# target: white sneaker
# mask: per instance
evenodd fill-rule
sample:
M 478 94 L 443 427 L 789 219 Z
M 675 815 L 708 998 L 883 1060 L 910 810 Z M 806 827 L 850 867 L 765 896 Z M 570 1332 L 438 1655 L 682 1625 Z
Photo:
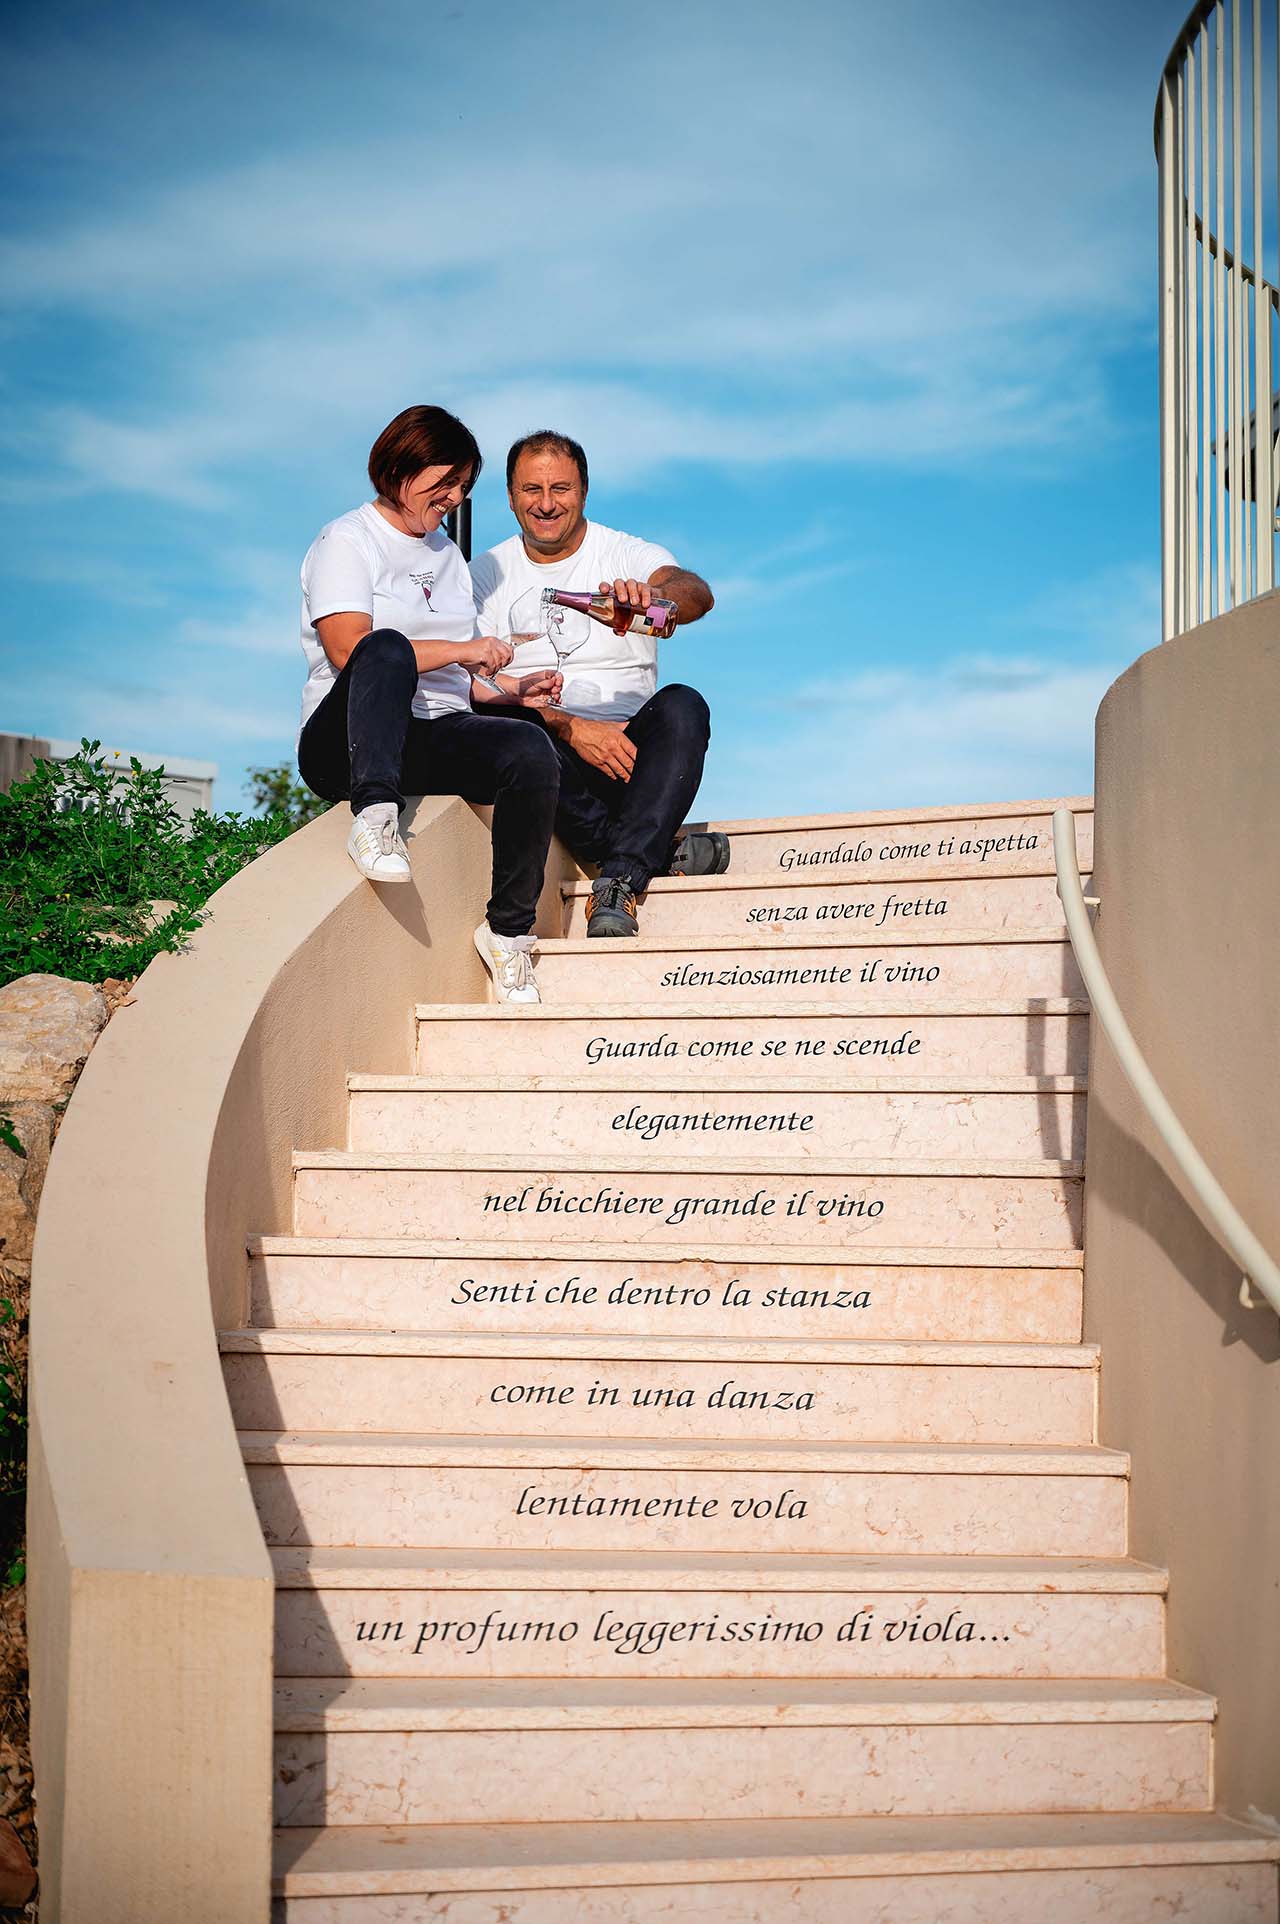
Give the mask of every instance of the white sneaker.
M 507 936 L 494 933 L 485 921 L 474 932 L 475 946 L 491 977 L 499 1001 L 520 1004 L 539 1004 L 541 999 L 534 975 L 531 951 L 535 947 L 537 938 L 533 935 Z
M 370 805 L 354 817 L 347 843 L 347 851 L 362 875 L 370 881 L 382 883 L 403 883 L 412 879 L 407 849 L 398 831 L 398 809 L 394 803 Z

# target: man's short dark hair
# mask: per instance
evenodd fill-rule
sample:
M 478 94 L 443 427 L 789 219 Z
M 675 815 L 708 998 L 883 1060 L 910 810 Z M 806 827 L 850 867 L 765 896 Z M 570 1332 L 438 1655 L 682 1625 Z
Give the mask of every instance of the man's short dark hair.
M 519 459 L 526 452 L 556 452 L 573 459 L 579 473 L 584 495 L 587 491 L 589 482 L 587 458 L 583 447 L 571 437 L 553 430 L 540 430 L 525 436 L 513 443 L 508 453 L 506 471 L 508 492 L 512 487 L 515 470 Z
M 418 405 L 404 409 L 385 427 L 371 448 L 368 463 L 369 478 L 378 497 L 397 504 L 405 485 L 426 469 L 443 466 L 447 471 L 441 485 L 463 480 L 469 493 L 482 468 L 482 455 L 473 434 L 458 418 L 438 406 Z

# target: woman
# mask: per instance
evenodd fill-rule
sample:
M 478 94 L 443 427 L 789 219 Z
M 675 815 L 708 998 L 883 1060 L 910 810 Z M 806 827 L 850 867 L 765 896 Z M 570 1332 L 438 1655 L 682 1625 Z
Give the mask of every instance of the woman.
M 457 794 L 471 802 L 492 803 L 493 882 L 485 920 L 475 932 L 476 946 L 503 1002 L 539 1002 L 532 966 L 533 924 L 556 807 L 559 766 L 552 742 L 536 722 L 474 715 L 471 700 L 538 708 L 558 698 L 561 677 L 547 670 L 521 676 L 499 673 L 513 657 L 510 643 L 478 635 L 469 571 L 441 524 L 473 485 L 483 461 L 470 430 L 442 408 L 416 405 L 401 412 L 376 439 L 367 464 L 375 498 L 322 528 L 303 561 L 301 641 L 308 667 L 297 756 L 302 779 L 328 801 L 349 798 L 354 819 L 347 848 L 363 876 L 381 884 L 408 881 L 411 870 L 397 824 L 406 794 Z M 475 678 L 492 678 L 501 692 Z

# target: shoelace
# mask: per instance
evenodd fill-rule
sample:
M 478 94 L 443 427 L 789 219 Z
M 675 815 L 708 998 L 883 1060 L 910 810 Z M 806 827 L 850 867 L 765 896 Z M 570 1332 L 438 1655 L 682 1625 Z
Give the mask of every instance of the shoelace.
M 365 820 L 358 824 L 357 836 L 367 857 L 388 856 L 404 853 L 396 827 L 392 822 L 383 822 L 376 827 Z
M 510 948 L 491 943 L 491 952 L 497 961 L 499 977 L 503 987 L 509 989 L 522 988 L 529 985 L 532 980 L 532 962 L 529 950 L 522 948 Z
M 605 878 L 593 885 L 592 891 L 597 906 L 612 908 L 621 908 L 629 912 L 628 905 L 633 895 L 632 886 L 628 877 L 612 878 Z

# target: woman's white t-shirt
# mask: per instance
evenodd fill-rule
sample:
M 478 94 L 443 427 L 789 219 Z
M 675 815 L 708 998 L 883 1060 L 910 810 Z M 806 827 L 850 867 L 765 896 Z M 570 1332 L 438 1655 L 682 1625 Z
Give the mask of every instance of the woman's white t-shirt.
M 472 561 L 471 572 L 481 633 L 506 638 L 511 632 L 511 607 L 528 589 L 550 587 L 595 592 L 603 581 L 650 578 L 657 570 L 677 566 L 674 556 L 665 548 L 588 520 L 581 546 L 568 558 L 548 564 L 530 560 L 519 533 Z M 585 641 L 563 665 L 565 685 L 559 706 L 571 714 L 620 721 L 628 720 L 655 694 L 657 686 L 657 643 L 654 637 L 630 632 L 618 637 L 609 626 L 581 617 Z M 521 673 L 553 665 L 556 658 L 549 642 L 529 642 L 520 648 L 514 667 Z
M 334 520 L 321 530 L 302 563 L 301 643 L 308 670 L 302 698 L 303 725 L 329 691 L 338 673 L 325 654 L 313 624 L 329 615 L 345 612 L 367 612 L 373 629 L 393 628 L 412 640 L 467 641 L 478 634 L 471 580 L 459 550 L 443 532 L 413 537 L 394 528 L 371 502 Z M 471 677 L 460 664 L 448 665 L 420 674 L 411 712 L 428 720 L 453 712 L 470 712 Z

